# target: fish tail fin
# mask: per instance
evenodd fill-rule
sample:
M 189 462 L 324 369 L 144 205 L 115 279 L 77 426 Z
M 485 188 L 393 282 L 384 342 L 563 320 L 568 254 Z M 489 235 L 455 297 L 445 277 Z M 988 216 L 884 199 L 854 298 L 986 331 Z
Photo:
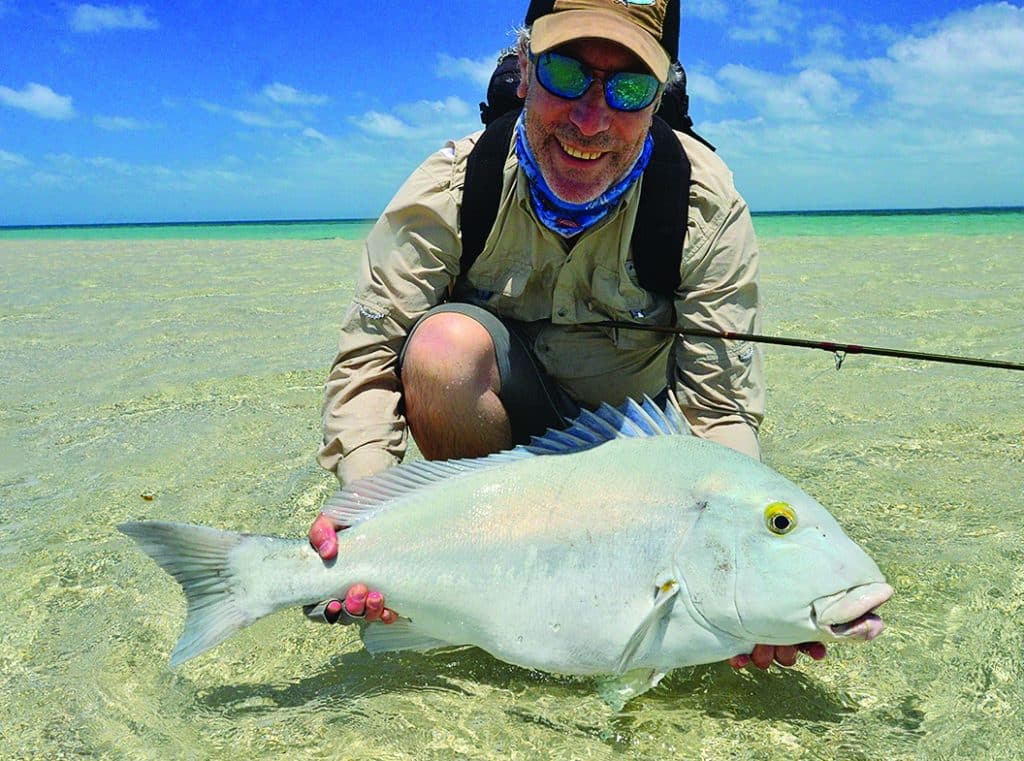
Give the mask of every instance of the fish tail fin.
M 187 599 L 187 615 L 183 632 L 175 647 L 170 660 L 173 667 L 212 648 L 270 611 L 253 614 L 251 607 L 240 600 L 235 591 L 239 587 L 237 573 L 230 563 L 230 555 L 248 536 L 243 534 L 187 524 L 157 521 L 120 523 L 118 530 L 129 536 L 162 568 L 179 582 Z

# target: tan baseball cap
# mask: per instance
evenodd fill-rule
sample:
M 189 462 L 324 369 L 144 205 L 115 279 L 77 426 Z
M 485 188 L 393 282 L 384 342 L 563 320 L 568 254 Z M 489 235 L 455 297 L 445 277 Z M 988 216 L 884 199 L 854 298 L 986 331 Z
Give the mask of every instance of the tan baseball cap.
M 587 38 L 605 39 L 619 44 L 636 54 L 662 83 L 667 82 L 671 58 L 666 48 L 676 52 L 678 45 L 678 0 L 552 0 L 532 0 L 525 22 L 531 26 L 531 51 L 539 54 L 575 40 Z M 666 40 L 666 34 L 674 36 Z

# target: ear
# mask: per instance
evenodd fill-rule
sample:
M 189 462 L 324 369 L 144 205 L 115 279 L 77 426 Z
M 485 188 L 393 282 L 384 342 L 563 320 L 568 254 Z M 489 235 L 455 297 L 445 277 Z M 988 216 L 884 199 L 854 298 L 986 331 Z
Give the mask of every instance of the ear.
M 518 58 L 520 73 L 520 77 L 516 92 L 517 96 L 521 99 L 525 100 L 528 91 L 529 75 L 529 62 L 527 57 L 521 49 L 518 53 Z

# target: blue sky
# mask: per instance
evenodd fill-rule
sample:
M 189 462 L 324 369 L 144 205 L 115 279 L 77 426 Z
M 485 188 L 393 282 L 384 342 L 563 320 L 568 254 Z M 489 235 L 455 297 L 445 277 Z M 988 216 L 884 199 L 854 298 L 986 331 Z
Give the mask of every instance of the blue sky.
M 0 225 L 209 220 L 375 217 L 414 165 L 448 139 L 479 128 L 477 107 L 498 51 L 507 44 L 528 3 L 490 0 L 411 3 L 199 2 L 195 0 L 146 4 L 0 1 Z M 690 77 L 691 111 L 699 131 L 717 145 L 753 210 L 1024 205 L 1024 7 L 1018 2 L 973 3 L 938 0 L 811 2 L 807 0 L 684 0 L 680 55 Z

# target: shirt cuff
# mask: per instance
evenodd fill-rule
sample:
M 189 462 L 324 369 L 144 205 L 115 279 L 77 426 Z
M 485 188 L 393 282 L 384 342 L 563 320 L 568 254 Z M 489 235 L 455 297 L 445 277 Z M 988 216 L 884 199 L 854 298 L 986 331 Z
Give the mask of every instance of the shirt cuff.
M 365 447 L 352 452 L 341 460 L 337 467 L 336 474 L 340 482 L 344 485 L 350 484 L 357 480 L 376 474 L 396 465 L 399 460 L 384 450 Z

